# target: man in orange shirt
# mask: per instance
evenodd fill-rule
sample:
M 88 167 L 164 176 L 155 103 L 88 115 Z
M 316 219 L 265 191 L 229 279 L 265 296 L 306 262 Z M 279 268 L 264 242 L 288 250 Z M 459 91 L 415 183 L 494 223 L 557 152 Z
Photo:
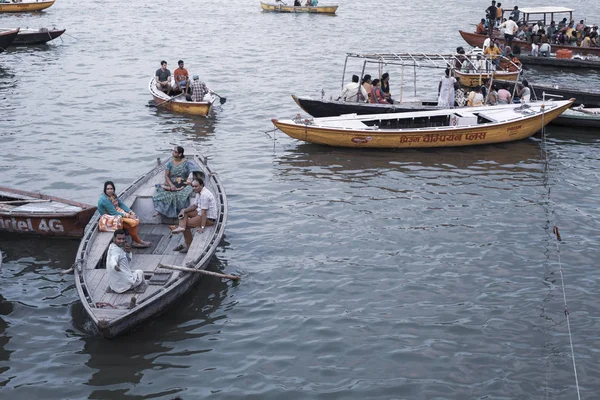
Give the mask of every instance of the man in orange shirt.
M 477 26 L 476 29 L 476 33 L 479 34 L 487 34 L 487 31 L 485 25 L 486 20 L 482 18 L 480 22 Z
M 189 86 L 189 76 L 188 72 L 184 67 L 184 63 L 181 59 L 178 62 L 178 68 L 174 72 L 175 85 L 173 86 L 177 89 L 181 90 L 182 93 L 187 93 Z
M 502 54 L 500 48 L 495 45 L 495 41 L 493 40 L 492 40 L 489 47 L 485 48 L 484 55 L 489 58 L 492 62 L 494 64 L 499 67 L 499 61 L 498 56 Z

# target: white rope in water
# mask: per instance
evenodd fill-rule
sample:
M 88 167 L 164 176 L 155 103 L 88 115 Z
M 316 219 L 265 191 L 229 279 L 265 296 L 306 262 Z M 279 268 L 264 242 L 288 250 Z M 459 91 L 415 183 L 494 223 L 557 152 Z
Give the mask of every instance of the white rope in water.
M 574 353 L 574 349 L 568 309 L 565 285 L 562 264 L 560 256 L 560 249 L 561 237 L 557 226 L 553 224 L 553 232 L 556 238 L 556 249 L 560 274 L 564 305 L 564 312 L 566 319 L 570 344 L 571 354 L 576 386 L 578 400 L 581 400 L 580 391 L 577 372 L 576 361 Z M 544 114 L 542 114 L 542 145 L 544 153 L 544 159 L 546 166 L 546 171 L 549 171 L 550 167 L 549 159 L 547 150 L 546 133 L 544 122 Z M 548 195 L 549 204 L 552 209 L 551 215 L 555 215 L 555 212 L 553 204 L 550 200 L 550 192 Z M 542 104 L 542 110 L 544 113 L 544 104 Z

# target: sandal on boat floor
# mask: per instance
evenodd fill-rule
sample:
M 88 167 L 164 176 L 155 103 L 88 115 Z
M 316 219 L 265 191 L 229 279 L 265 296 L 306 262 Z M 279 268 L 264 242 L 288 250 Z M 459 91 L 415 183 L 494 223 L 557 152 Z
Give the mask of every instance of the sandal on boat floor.
M 152 243 L 150 242 L 143 242 L 141 243 L 133 242 L 131 246 L 135 248 L 146 248 L 150 247 Z
M 184 254 L 188 252 L 188 248 L 186 247 L 182 248 L 184 249 L 179 250 L 180 253 L 184 253 Z
M 173 251 L 180 251 L 186 248 L 186 246 L 182 244 L 179 245 L 174 248 L 173 247 Z

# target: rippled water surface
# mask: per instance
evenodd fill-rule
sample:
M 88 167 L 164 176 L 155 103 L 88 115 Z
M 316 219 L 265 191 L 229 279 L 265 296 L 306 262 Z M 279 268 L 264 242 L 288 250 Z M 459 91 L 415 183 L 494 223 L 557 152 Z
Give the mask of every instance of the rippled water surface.
M 261 11 L 258 0 L 202 2 L 186 0 L 144 2 L 59 0 L 44 13 L 0 16 L 0 26 L 38 28 L 44 26 L 66 27 L 67 34 L 49 45 L 12 49 L 0 55 L 0 184 L 95 203 L 105 180 L 112 179 L 120 190 L 151 168 L 175 143 L 208 156 L 224 182 L 230 200 L 227 233 L 211 267 L 243 276 L 239 284 L 206 278 L 167 312 L 129 335 L 109 341 L 94 336 L 77 296 L 72 275 L 59 274 L 73 263 L 78 242 L 0 236 L 3 259 L 0 296 L 0 397 L 25 399 L 170 399 L 174 397 L 228 399 L 552 399 L 597 398 L 600 388 L 600 333 L 598 224 L 600 131 L 549 127 L 546 136 L 509 144 L 453 149 L 378 151 L 336 149 L 300 143 L 272 130 L 271 117 L 291 117 L 299 111 L 290 94 L 337 95 L 346 52 L 448 52 L 463 44 L 457 29 L 473 29 L 488 2 L 429 2 L 341 1 L 337 16 L 268 14 Z M 147 107 L 150 97 L 146 87 L 162 58 L 174 69 L 179 58 L 228 101 L 207 118 L 193 118 Z M 598 87 L 598 74 L 530 69 L 525 76 L 532 81 Z M 600 22 L 600 13 L 581 0 L 574 0 L 575 18 Z M 422 96 L 435 92 L 439 71 L 419 83 Z M 399 92 L 401 72 L 392 71 L 392 91 Z M 559 244 L 551 230 L 557 224 L 563 240 Z M 566 298 L 569 311 L 569 327 L 564 312 Z

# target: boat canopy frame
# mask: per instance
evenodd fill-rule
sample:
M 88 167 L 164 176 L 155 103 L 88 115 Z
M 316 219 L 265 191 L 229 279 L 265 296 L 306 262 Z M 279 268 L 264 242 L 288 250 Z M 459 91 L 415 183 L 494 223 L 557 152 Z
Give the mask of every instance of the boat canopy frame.
M 471 64 L 478 55 L 485 61 L 485 71 L 478 72 L 481 78 L 494 70 L 492 59 L 481 53 L 474 52 L 470 52 L 465 54 L 419 53 L 347 53 L 342 74 L 341 91 L 344 87 L 345 79 L 349 59 L 364 59 L 360 79 L 364 78 L 367 64 L 378 64 L 379 76 L 383 74 L 383 67 L 387 65 L 394 65 L 401 66 L 402 70 L 400 86 L 401 89 L 399 102 L 402 103 L 402 89 L 404 86 L 404 67 L 413 68 L 414 95 L 417 96 L 417 68 L 426 68 L 443 69 L 450 68 L 453 74 L 455 69 L 456 61 L 463 62 L 459 56 L 465 56 Z M 521 72 L 521 68 L 505 56 L 496 56 L 500 59 L 513 65 Z
M 548 26 L 551 21 L 556 21 L 554 18 L 554 14 L 569 14 L 569 23 L 573 18 L 573 13 L 575 9 L 564 7 L 547 6 L 543 7 L 530 7 L 520 8 L 520 10 L 523 15 L 523 22 L 526 23 L 533 21 L 536 23 L 542 19 L 544 26 Z M 543 15 L 543 19 L 537 18 L 532 18 L 531 15 Z M 549 21 L 547 19 L 547 15 L 551 15 Z

